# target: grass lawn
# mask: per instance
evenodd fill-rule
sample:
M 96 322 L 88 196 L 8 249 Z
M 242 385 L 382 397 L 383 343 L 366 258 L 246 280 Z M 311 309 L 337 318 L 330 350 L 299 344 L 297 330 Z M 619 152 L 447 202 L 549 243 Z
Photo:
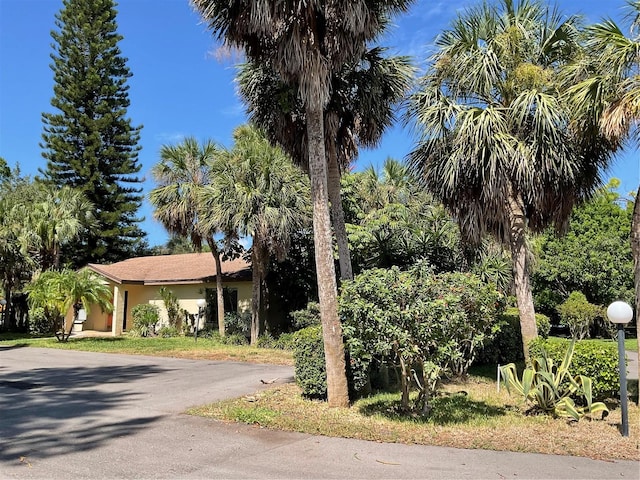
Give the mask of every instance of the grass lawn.
M 198 338 L 196 343 L 192 337 L 154 338 L 126 337 L 72 338 L 67 342 L 59 342 L 54 338 L 31 338 L 27 336 L 5 335 L 0 335 L 0 345 L 64 349 L 96 352 L 160 356 L 195 359 L 219 360 L 284 365 L 294 365 L 291 352 L 280 350 L 246 346 L 226 345 L 214 340 L 206 338 Z
M 329 409 L 325 402 L 303 399 L 297 386 L 288 384 L 246 397 L 190 409 L 187 413 L 232 422 L 237 421 L 267 428 L 374 441 L 445 446 L 450 447 L 582 456 L 597 459 L 617 459 L 640 460 L 640 409 L 633 402 L 629 404 L 630 437 L 622 437 L 617 427 L 621 420 L 619 408 L 610 404 L 610 415 L 604 420 L 584 419 L 577 423 L 544 415 L 526 415 L 527 406 L 516 397 L 510 397 L 503 388 L 498 394 L 495 382 L 479 377 L 471 377 L 467 382 L 446 384 L 441 395 L 433 400 L 433 410 L 429 419 L 399 414 L 399 394 L 384 393 L 357 401 L 350 409 Z

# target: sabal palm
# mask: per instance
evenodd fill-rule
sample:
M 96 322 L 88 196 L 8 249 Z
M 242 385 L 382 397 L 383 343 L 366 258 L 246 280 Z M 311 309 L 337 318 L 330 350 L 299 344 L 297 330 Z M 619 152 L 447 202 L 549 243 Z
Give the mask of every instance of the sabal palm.
M 586 41 L 587 55 L 568 70 L 568 82 L 574 84 L 569 90 L 570 98 L 575 108 L 576 120 L 579 125 L 594 126 L 602 132 L 608 141 L 602 144 L 614 152 L 622 147 L 626 139 L 631 138 L 637 145 L 640 137 L 640 1 L 632 0 L 627 2 L 629 30 L 630 34 L 626 36 L 622 28 L 610 19 L 586 28 Z M 636 307 L 636 318 L 640 308 L 640 186 L 635 198 L 631 229 L 631 245 L 634 261 L 634 268 Z M 640 324 L 636 319 L 636 325 Z
M 200 145 L 194 137 L 187 137 L 180 145 L 162 145 L 160 152 L 160 161 L 153 167 L 152 172 L 158 186 L 150 192 L 149 198 L 154 210 L 153 215 L 170 233 L 189 238 L 196 249 L 200 250 L 204 241 L 209 245 L 216 267 L 216 296 L 219 334 L 225 336 L 224 309 L 221 251 L 214 237 L 219 232 L 226 233 L 219 223 L 211 218 L 211 213 L 203 207 L 203 197 L 204 188 L 211 184 L 210 166 L 220 154 L 221 150 L 215 143 L 209 140 Z
M 327 185 L 333 226 L 337 244 L 341 276 L 343 280 L 353 278 L 352 268 L 340 191 L 340 178 L 358 154 L 358 146 L 374 147 L 384 132 L 395 120 L 394 107 L 404 96 L 413 77 L 413 69 L 408 58 L 399 56 L 385 57 L 385 49 L 377 47 L 366 50 L 360 58 L 345 65 L 340 71 L 333 74 L 331 96 L 324 110 L 325 136 L 325 147 L 327 155 Z M 284 148 L 292 157 L 296 163 L 308 169 L 308 158 L 306 131 L 306 119 L 303 102 L 297 96 L 298 86 L 284 82 L 277 72 L 268 65 L 249 62 L 241 66 L 237 77 L 240 93 L 248 108 L 251 121 L 265 130 L 270 140 Z
M 29 233 L 35 256 L 38 260 L 41 271 L 52 267 L 57 269 L 60 265 L 60 250 L 62 246 L 79 236 L 83 230 L 91 228 L 94 217 L 95 207 L 80 190 L 65 186 L 61 188 L 53 186 L 35 184 L 33 190 L 34 198 L 29 199 L 29 203 L 24 203 L 25 224 Z
M 260 313 L 264 311 L 264 284 L 270 256 L 274 255 L 280 260 L 285 259 L 292 233 L 306 227 L 310 221 L 309 190 L 308 182 L 302 171 L 293 165 L 289 157 L 279 147 L 273 147 L 259 130 L 251 126 L 241 126 L 234 131 L 234 146 L 211 165 L 211 174 L 214 182 L 203 191 L 203 207 L 211 213 L 210 217 L 229 226 L 244 236 L 251 236 L 253 240 L 251 251 L 253 281 L 251 343 L 255 344 L 261 332 L 263 320 Z
M 337 284 L 333 259 L 332 237 L 327 186 L 327 171 L 325 145 L 324 109 L 330 97 L 332 75 L 342 69 L 345 64 L 358 58 L 365 50 L 367 42 L 372 41 L 382 29 L 390 16 L 403 11 L 410 5 L 411 0 L 327 0 L 315 2 L 301 2 L 294 0 L 279 0 L 268 2 L 257 0 L 235 0 L 224 2 L 213 0 L 191 0 L 211 29 L 228 44 L 242 48 L 250 60 L 270 65 L 285 82 L 297 85 L 299 97 L 305 106 L 307 134 L 307 147 L 313 209 L 314 242 L 319 299 L 326 361 L 328 402 L 332 406 L 348 406 L 348 393 L 342 329 L 337 310 Z
M 537 336 L 533 302 L 529 280 L 529 254 L 526 239 L 527 231 L 538 231 L 552 224 L 559 228 L 564 227 L 573 206 L 591 192 L 608 157 L 595 138 L 585 138 L 569 124 L 570 110 L 560 93 L 559 72 L 562 66 L 574 59 L 578 52 L 577 31 L 574 18 L 562 19 L 558 13 L 537 0 L 502 0 L 496 5 L 483 4 L 461 14 L 436 42 L 437 50 L 417 92 L 412 97 L 408 112 L 420 136 L 418 146 L 410 153 L 410 160 L 427 187 L 450 211 L 458 221 L 464 238 L 477 242 L 487 233 L 493 234 L 510 247 L 513 265 L 515 291 L 519 308 L 524 350 L 528 352 L 527 342 Z

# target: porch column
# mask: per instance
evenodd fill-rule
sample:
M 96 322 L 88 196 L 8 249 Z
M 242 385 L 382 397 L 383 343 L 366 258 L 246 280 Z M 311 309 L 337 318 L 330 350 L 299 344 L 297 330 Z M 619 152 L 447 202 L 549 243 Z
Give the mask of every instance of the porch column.
M 125 309 L 124 291 L 118 284 L 114 285 L 113 304 L 112 331 L 112 336 L 118 336 L 122 335 L 123 331 L 123 326 L 125 314 L 124 307 Z

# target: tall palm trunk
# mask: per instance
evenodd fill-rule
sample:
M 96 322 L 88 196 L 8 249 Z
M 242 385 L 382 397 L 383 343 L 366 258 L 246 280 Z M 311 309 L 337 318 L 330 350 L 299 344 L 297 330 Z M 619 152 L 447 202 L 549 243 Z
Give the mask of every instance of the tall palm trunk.
M 217 312 L 218 327 L 220 336 L 225 337 L 225 321 L 224 298 L 222 271 L 221 256 L 218 246 L 213 237 L 209 236 L 206 240 L 210 248 L 216 267 L 216 290 Z
M 264 276 L 264 266 L 266 257 L 266 253 L 260 239 L 255 236 L 252 248 L 252 304 L 251 327 L 251 337 L 250 339 L 251 345 L 256 345 L 261 332 L 261 326 L 260 313 L 262 310 L 262 287 Z
M 529 342 L 538 336 L 533 299 L 528 269 L 528 251 L 526 243 L 526 219 L 522 199 L 519 195 L 512 192 L 509 196 L 507 206 L 509 214 L 509 239 L 511 251 L 516 299 L 519 312 L 520 323 L 525 361 L 529 362 Z
M 636 330 L 639 352 L 640 350 L 640 321 L 639 317 L 640 309 L 640 187 L 639 187 L 634 204 L 631 227 L 631 246 L 634 263 L 635 302 L 636 324 Z
M 341 196 L 340 174 L 335 144 L 331 139 L 328 143 L 328 172 L 327 179 L 329 200 L 331 207 L 331 217 L 338 250 L 341 280 L 353 280 L 353 273 L 347 234 Z
M 312 106 L 310 101 L 307 107 L 307 129 L 309 156 L 309 170 L 313 208 L 313 218 L 315 257 L 326 366 L 328 401 L 329 407 L 345 407 L 349 405 L 345 358 L 342 330 L 338 315 L 337 288 L 333 254 L 331 229 L 327 185 L 327 165 L 325 153 L 323 113 L 318 103 Z

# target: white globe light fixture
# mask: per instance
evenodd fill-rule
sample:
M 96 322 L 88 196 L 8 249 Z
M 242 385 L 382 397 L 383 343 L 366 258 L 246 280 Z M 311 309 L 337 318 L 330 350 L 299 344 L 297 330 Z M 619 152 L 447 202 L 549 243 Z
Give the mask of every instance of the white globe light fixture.
M 620 381 L 620 396 L 622 423 L 621 428 L 622 435 L 626 437 L 629 436 L 628 409 L 626 370 L 624 339 L 625 339 L 624 326 L 630 322 L 633 317 L 633 310 L 631 306 L 625 302 L 621 301 L 616 301 L 608 306 L 606 314 L 609 321 L 617 325 L 618 333 L 618 343 L 619 369 Z
M 630 322 L 633 317 L 633 311 L 630 305 L 625 302 L 621 301 L 616 301 L 608 306 L 607 311 L 607 317 L 609 321 L 615 324 L 626 324 Z

